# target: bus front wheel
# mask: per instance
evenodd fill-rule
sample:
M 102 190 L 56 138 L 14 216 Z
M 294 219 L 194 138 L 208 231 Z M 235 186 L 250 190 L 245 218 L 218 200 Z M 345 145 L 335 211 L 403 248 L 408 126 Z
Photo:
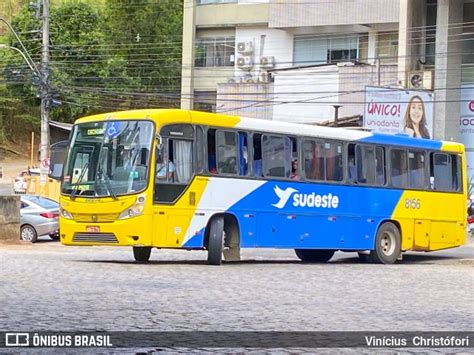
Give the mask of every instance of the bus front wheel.
M 222 257 L 224 241 L 224 218 L 221 216 L 217 217 L 214 217 L 211 221 L 209 232 L 208 247 L 208 264 L 213 265 L 220 265 L 222 262 Z
M 336 250 L 314 249 L 295 249 L 296 256 L 302 261 L 305 262 L 309 262 L 324 263 L 330 260 L 334 254 Z
M 134 257 L 137 262 L 148 262 L 150 258 L 151 252 L 151 247 L 133 247 L 133 251 Z
M 401 242 L 400 231 L 394 224 L 390 222 L 386 222 L 379 227 L 375 240 L 375 245 L 374 249 L 370 253 L 370 261 L 381 264 L 393 264 L 398 258 L 401 252 Z

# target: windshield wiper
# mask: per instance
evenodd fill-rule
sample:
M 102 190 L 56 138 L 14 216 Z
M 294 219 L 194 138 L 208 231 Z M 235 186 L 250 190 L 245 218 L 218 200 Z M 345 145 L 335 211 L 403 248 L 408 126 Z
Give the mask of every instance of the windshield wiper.
M 96 174 L 95 186 L 97 183 L 98 178 L 99 180 L 99 175 L 102 176 L 103 179 L 105 183 L 106 188 L 108 193 L 114 200 L 118 200 L 118 199 L 111 185 L 110 180 L 110 179 L 106 173 L 105 174 L 100 163 L 100 160 L 98 163 L 97 176 Z M 96 192 L 97 190 L 96 185 L 94 189 Z
M 75 200 L 75 196 L 78 191 L 79 191 L 79 187 L 81 183 L 87 169 L 88 169 L 89 163 L 88 161 L 83 167 L 80 174 L 78 179 L 73 190 L 72 189 L 71 194 L 70 196 L 71 200 Z

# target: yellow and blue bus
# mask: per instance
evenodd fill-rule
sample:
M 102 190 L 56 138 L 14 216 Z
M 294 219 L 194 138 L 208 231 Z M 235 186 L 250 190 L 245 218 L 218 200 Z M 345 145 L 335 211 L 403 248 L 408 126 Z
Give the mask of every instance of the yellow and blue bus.
M 396 261 L 404 251 L 431 251 L 463 245 L 466 237 L 466 165 L 463 144 L 361 131 L 263 120 L 184 110 L 155 109 L 117 112 L 87 117 L 77 120 L 72 130 L 60 197 L 61 212 L 60 225 L 61 243 L 68 245 L 84 245 L 132 246 L 135 260 L 145 262 L 149 260 L 152 247 L 208 250 L 208 263 L 218 265 L 223 260 L 239 260 L 241 248 L 292 248 L 301 260 L 309 262 L 326 262 L 338 251 L 358 252 L 362 259 L 388 264 Z

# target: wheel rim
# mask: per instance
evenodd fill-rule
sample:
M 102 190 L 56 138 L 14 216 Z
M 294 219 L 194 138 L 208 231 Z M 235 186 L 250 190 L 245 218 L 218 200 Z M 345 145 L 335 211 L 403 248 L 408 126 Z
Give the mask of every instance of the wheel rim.
M 33 239 L 34 233 L 32 229 L 28 227 L 22 229 L 21 234 L 22 240 L 29 241 L 31 241 Z
M 396 239 L 394 234 L 390 231 L 385 231 L 382 236 L 380 243 L 382 253 L 386 256 L 390 256 L 394 254 L 396 243 Z

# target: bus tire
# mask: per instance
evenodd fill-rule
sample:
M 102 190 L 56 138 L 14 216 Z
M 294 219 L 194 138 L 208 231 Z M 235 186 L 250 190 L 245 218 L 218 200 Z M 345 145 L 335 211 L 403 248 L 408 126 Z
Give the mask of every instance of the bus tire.
M 210 223 L 209 235 L 208 244 L 208 265 L 220 265 L 222 262 L 222 258 L 224 239 L 224 219 L 221 215 L 213 218 Z
M 133 252 L 135 260 L 135 261 L 140 262 L 148 262 L 150 258 L 151 252 L 151 247 L 133 247 Z
M 370 261 L 374 263 L 383 264 L 392 264 L 399 258 L 401 251 L 401 239 L 400 232 L 396 225 L 391 222 L 384 222 L 379 228 L 375 240 L 374 250 L 371 250 L 370 255 Z
M 328 262 L 333 256 L 335 252 L 335 250 L 318 249 L 295 249 L 296 256 L 303 262 L 322 263 Z

